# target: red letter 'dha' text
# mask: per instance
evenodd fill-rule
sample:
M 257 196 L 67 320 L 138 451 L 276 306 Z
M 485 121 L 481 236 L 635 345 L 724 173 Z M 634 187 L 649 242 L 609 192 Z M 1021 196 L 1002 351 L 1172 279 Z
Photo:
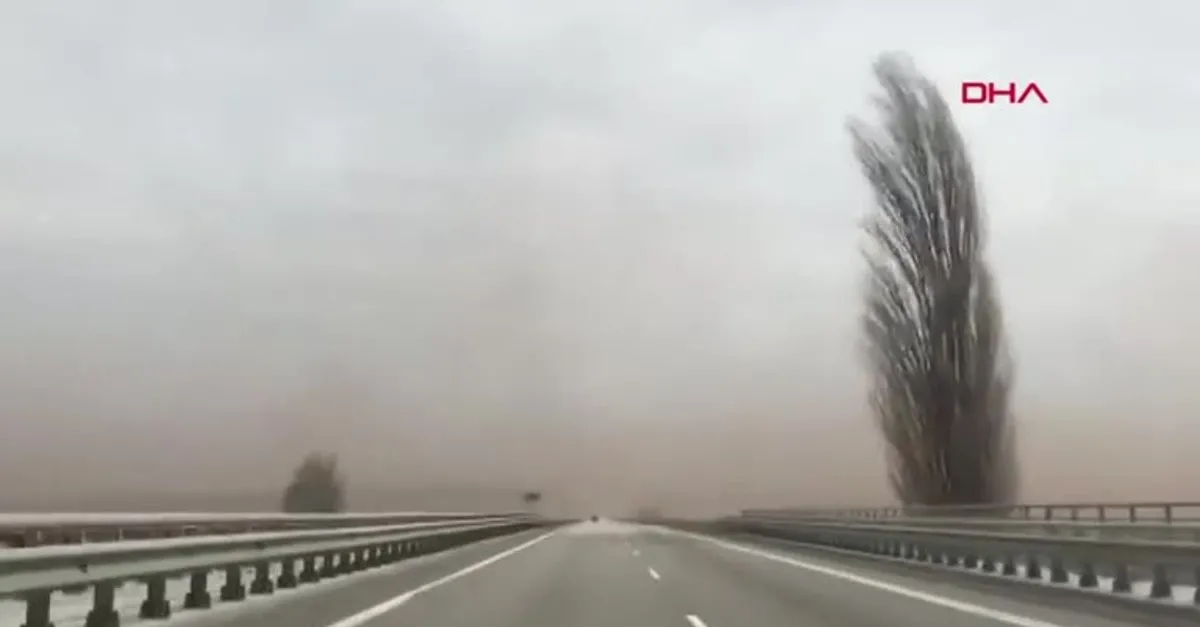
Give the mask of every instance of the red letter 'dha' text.
M 1001 97 L 1009 104 L 1022 104 L 1032 99 L 1047 105 L 1048 100 L 1044 93 L 1036 83 L 1029 83 L 1023 86 L 1012 82 L 1001 84 L 986 82 L 962 82 L 961 87 L 961 103 L 966 104 L 995 104 L 997 97 Z

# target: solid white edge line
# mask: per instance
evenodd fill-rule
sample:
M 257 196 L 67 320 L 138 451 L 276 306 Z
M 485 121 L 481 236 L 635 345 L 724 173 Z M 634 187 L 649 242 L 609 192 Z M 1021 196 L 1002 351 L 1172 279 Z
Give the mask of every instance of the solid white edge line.
M 953 599 L 837 569 L 734 543 L 719 539 L 691 533 L 674 530 L 670 531 L 710 542 L 726 549 L 736 551 L 873 588 L 917 600 L 1018 627 L 1064 627 L 1063 625 Z
M 648 567 L 648 571 L 651 577 L 656 580 L 660 580 L 660 576 L 658 572 L 654 569 Z
M 515 547 L 510 548 L 459 570 L 395 596 L 389 599 L 332 623 L 326 627 L 357 627 L 402 605 L 417 595 L 450 582 L 533 546 L 557 533 L 557 529 L 536 537 Z
M 693 627 L 707 627 L 705 623 L 696 615 L 692 614 L 685 615 L 687 620 L 691 625 Z

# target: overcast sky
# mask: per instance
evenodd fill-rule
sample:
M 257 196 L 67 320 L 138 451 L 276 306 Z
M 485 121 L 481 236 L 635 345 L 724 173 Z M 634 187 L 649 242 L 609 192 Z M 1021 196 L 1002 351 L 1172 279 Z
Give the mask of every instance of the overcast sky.
M 325 445 L 342 449 L 406 438 L 452 442 L 550 421 L 569 439 L 618 423 L 731 421 L 867 422 L 856 334 L 860 276 L 857 224 L 870 206 L 844 127 L 847 116 L 869 114 L 872 59 L 882 51 L 905 50 L 954 102 L 960 81 L 1038 82 L 1049 105 L 953 107 L 972 151 L 990 213 L 991 250 L 1019 370 L 1016 405 L 1023 422 L 1104 419 L 1164 424 L 1191 419 L 1200 408 L 1197 373 L 1200 274 L 1191 269 L 1200 236 L 1200 155 L 1194 148 L 1200 77 L 1191 68 L 1200 48 L 1177 2 L 778 0 L 187 0 L 0 0 L 0 413 L 6 441 L 0 465 L 63 464 L 52 434 L 95 448 L 94 464 L 113 468 L 130 433 L 244 460 Z

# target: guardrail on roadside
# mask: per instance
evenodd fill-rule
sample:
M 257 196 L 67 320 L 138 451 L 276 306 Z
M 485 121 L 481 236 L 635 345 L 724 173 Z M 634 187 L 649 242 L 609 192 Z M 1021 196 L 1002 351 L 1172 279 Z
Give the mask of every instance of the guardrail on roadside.
M 879 507 L 807 508 L 753 509 L 743 510 L 742 515 L 758 515 L 766 513 L 784 513 L 796 516 L 811 516 L 866 519 L 871 520 L 917 517 L 922 518 L 944 517 L 959 518 L 990 518 L 1036 520 L 1072 520 L 1106 522 L 1155 523 L 1172 524 L 1178 522 L 1200 522 L 1200 501 L 1147 501 L 1143 502 L 1088 502 L 922 506 L 918 505 Z
M 1200 542 L 1138 538 L 1108 539 L 1053 536 L 980 529 L 915 527 L 902 524 L 880 524 L 872 521 L 790 520 L 737 516 L 706 522 L 657 521 L 661 524 L 699 532 L 742 533 L 910 562 L 969 570 L 1013 580 L 1034 580 L 1062 588 L 1113 595 L 1132 600 L 1133 581 L 1149 581 L 1144 600 L 1162 602 L 1174 599 L 1174 585 L 1182 584 L 1195 588 L 1192 603 L 1200 606 Z M 1182 609 L 1193 613 L 1197 608 L 1183 605 Z M 1109 581 L 1105 588 L 1099 587 L 1102 579 Z M 1181 607 L 1176 601 L 1169 606 Z
M 742 514 L 742 518 L 763 521 L 813 523 L 863 523 L 934 529 L 959 529 L 1102 539 L 1136 538 L 1151 539 L 1163 539 L 1200 542 L 1200 521 L 1193 523 L 1177 522 L 1173 524 L 1158 522 L 1098 522 L 1094 520 L 1037 520 L 998 518 L 914 517 L 865 519 L 861 518 L 839 518 L 834 516 L 802 515 L 773 511 L 759 511 Z
M 323 514 L 236 513 L 64 513 L 0 514 L 0 546 L 29 547 L 46 545 L 203 535 L 313 529 L 347 528 L 368 525 L 394 525 L 426 521 L 471 521 L 498 515 L 518 515 L 522 512 L 490 513 L 449 513 L 415 512 Z
M 269 594 L 277 588 L 294 588 L 298 585 L 393 562 L 531 528 L 559 524 L 530 514 L 482 516 L 471 521 L 440 521 L 363 527 L 152 540 L 0 550 L 0 598 L 21 598 L 27 603 L 24 627 L 50 627 L 50 607 L 54 592 L 84 586 L 93 588 L 93 606 L 86 623 L 87 627 L 117 627 L 119 620 L 114 606 L 115 588 L 126 580 L 144 581 L 148 593 L 139 613 L 145 619 L 169 618 L 172 609 L 165 596 L 167 579 L 179 576 L 189 576 L 189 591 L 183 605 L 187 610 L 211 607 L 207 578 L 212 570 L 225 570 L 225 584 L 219 595 L 221 601 L 244 600 L 248 592 L 242 577 L 244 568 L 254 568 L 254 576 L 248 588 L 249 594 Z M 270 568 L 275 562 L 281 565 L 281 574 L 273 581 Z

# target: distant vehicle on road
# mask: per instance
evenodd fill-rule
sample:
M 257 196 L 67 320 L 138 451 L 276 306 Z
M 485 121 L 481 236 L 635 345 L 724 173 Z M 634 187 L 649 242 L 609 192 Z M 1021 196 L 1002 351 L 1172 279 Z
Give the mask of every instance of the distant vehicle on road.
M 599 518 L 597 515 L 592 515 L 590 518 L 591 522 L 598 522 Z

